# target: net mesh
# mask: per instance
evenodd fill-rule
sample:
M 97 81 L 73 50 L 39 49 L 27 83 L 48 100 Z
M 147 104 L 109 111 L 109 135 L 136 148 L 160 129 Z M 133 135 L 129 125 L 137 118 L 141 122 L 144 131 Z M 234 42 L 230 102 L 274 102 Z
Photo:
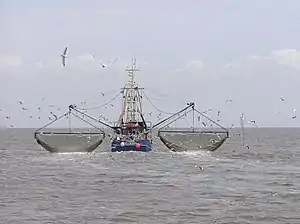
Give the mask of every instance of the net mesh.
M 159 132 L 159 137 L 162 142 L 170 149 L 173 151 L 199 150 L 206 150 L 213 151 L 217 149 L 225 142 L 226 138 L 227 138 L 225 134 L 207 133 L 202 133 L 201 131 L 197 132 L 189 131 L 191 132 L 185 132 L 187 131 L 182 132 L 178 131 L 179 132 L 172 132 L 165 131 L 163 132 Z
M 35 133 L 35 138 L 38 144 L 42 146 L 45 149 L 50 152 L 91 152 L 95 150 L 103 141 L 105 137 L 105 133 L 104 130 L 100 129 L 95 126 L 98 121 L 91 117 L 87 115 L 80 114 L 79 112 L 75 113 L 70 110 L 69 112 L 52 121 L 46 125 L 42 128 L 38 129 Z M 82 122 L 81 128 L 71 128 L 71 120 L 75 120 L 73 119 L 76 118 Z M 65 127 L 63 128 L 57 128 L 59 127 Z M 66 127 L 70 127 L 67 130 Z M 52 127 L 49 126 L 52 125 Z
M 103 133 L 71 133 L 65 132 L 67 133 L 59 132 L 41 132 L 37 133 L 35 137 L 38 143 L 39 144 L 48 151 L 53 152 L 91 152 L 95 150 L 103 141 L 105 136 Z
M 228 137 L 228 130 L 219 124 L 208 117 L 204 112 L 200 112 L 193 108 L 177 115 L 172 119 L 163 127 L 158 130 L 158 135 L 160 139 L 167 147 L 173 151 L 200 150 L 206 150 L 213 151 L 217 149 L 225 142 Z

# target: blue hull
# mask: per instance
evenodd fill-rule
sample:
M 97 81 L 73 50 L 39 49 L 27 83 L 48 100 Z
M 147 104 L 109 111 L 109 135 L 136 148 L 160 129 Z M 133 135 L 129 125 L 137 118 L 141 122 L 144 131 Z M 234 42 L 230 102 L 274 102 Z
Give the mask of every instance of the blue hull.
M 111 147 L 111 151 L 114 152 L 132 151 L 148 152 L 152 150 L 151 144 L 149 140 L 139 140 L 135 143 L 131 143 L 123 142 L 125 144 L 121 144 L 122 142 L 123 141 L 119 140 L 114 139 L 112 142 Z M 136 147 L 136 143 L 139 143 L 140 147 Z

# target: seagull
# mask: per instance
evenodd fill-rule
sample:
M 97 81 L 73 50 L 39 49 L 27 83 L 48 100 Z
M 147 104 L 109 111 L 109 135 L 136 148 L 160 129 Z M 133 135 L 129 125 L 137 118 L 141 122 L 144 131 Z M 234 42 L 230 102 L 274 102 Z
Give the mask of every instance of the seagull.
M 228 102 L 232 102 L 232 99 L 230 98 L 225 101 L 227 103 Z
M 64 51 L 62 55 L 61 54 L 62 60 L 62 65 L 65 66 L 66 66 L 65 62 L 67 55 L 67 46 L 66 46 Z
M 114 59 L 109 61 L 108 60 L 107 64 L 101 62 L 101 66 L 104 68 L 108 66 L 106 65 L 113 64 L 119 59 L 117 58 Z
M 200 165 L 194 165 L 195 168 L 199 168 L 202 172 L 204 169 L 204 167 Z
M 117 61 L 117 57 L 116 59 L 108 61 L 109 62 L 105 63 L 101 60 L 100 61 L 102 69 L 103 68 L 107 67 L 108 64 L 113 64 Z M 92 53 L 93 60 L 94 59 L 96 59 L 96 57 L 95 53 Z
M 248 121 L 248 123 L 251 123 L 254 124 L 257 128 L 258 126 L 255 120 L 250 120 L 252 121 Z

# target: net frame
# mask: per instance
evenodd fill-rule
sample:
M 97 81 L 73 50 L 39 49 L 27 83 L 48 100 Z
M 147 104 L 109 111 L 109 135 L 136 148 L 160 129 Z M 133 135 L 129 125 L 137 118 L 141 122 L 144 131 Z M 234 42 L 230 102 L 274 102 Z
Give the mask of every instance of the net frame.
M 159 125 L 165 123 L 162 127 L 158 129 L 158 137 L 166 147 L 173 151 L 200 150 L 216 151 L 226 140 L 229 136 L 229 130 L 222 126 L 218 123 L 207 116 L 202 112 L 196 109 L 194 103 L 187 103 L 188 106 L 180 111 L 165 119 L 161 122 L 159 122 Z M 206 136 L 211 135 L 217 139 L 210 139 L 214 141 L 203 146 L 199 145 L 193 147 L 189 147 L 185 145 L 180 145 L 173 142 L 165 137 L 168 134 L 185 134 L 185 137 L 190 134 Z M 167 129 L 169 126 L 185 116 L 190 113 L 192 113 L 192 119 L 193 119 L 191 128 L 187 129 L 180 128 L 176 128 L 172 130 Z M 205 118 L 218 127 L 218 129 L 215 128 L 211 129 L 203 128 L 199 128 L 195 127 L 195 113 L 196 113 Z M 153 126 L 158 126 L 157 124 Z
M 89 146 L 81 148 L 77 148 L 74 152 L 92 152 L 104 141 L 105 137 L 105 131 L 87 120 L 77 115 L 74 111 L 85 116 L 98 123 L 111 127 L 108 125 L 77 109 L 75 105 L 69 105 L 69 111 L 60 116 L 54 120 L 48 123 L 34 132 L 34 137 L 38 144 L 42 146 L 45 149 L 50 152 L 72 152 L 72 150 L 68 149 L 62 147 L 52 146 L 44 140 L 43 141 L 42 136 L 50 136 L 55 139 L 59 136 L 60 138 L 64 135 L 66 138 L 73 137 L 77 135 L 78 137 L 85 136 L 89 137 L 93 136 L 93 139 L 99 136 L 99 139 L 96 140 L 95 143 L 89 145 Z M 77 118 L 95 129 L 99 132 L 74 131 L 71 127 L 71 118 L 72 116 Z M 64 131 L 60 132 L 56 131 L 42 131 L 56 122 L 60 120 L 65 117 L 69 117 L 69 126 L 68 131 Z

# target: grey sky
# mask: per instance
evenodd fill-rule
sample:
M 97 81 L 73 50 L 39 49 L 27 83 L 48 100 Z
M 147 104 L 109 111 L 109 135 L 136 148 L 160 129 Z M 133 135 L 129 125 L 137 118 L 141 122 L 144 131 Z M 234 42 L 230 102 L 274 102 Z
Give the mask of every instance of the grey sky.
M 211 107 L 222 112 L 222 122 L 226 127 L 233 123 L 238 124 L 239 114 L 244 111 L 247 120 L 254 119 L 262 126 L 298 126 L 300 121 L 291 119 L 294 107 L 300 110 L 300 103 L 297 97 L 300 80 L 300 32 L 298 28 L 300 2 L 296 0 L 282 1 L 271 0 L 233 1 L 204 1 L 196 0 L 176 1 L 164 0 L 140 1 L 136 0 L 86 1 L 43 1 L 1 0 L 0 5 L 0 73 L 0 103 L 1 113 L 0 124 L 6 125 L 10 123 L 2 117 L 11 115 L 13 122 L 16 126 L 28 127 L 39 126 L 48 121 L 28 120 L 28 113 L 20 111 L 16 101 L 24 100 L 30 108 L 35 110 L 33 116 L 37 116 L 36 105 L 40 103 L 42 97 L 46 97 L 44 104 L 54 104 L 65 109 L 71 103 L 76 103 L 86 99 L 91 99 L 90 107 L 104 103 L 100 93 L 120 88 L 126 80 L 125 65 L 130 63 L 131 57 L 135 55 L 141 71 L 138 78 L 139 82 L 150 91 L 152 96 L 164 93 L 184 100 L 161 99 L 152 101 L 161 109 L 169 111 L 180 109 L 186 101 L 194 100 L 200 110 Z M 105 61 L 118 57 L 121 59 L 113 66 L 102 69 L 97 61 L 93 61 L 91 56 L 92 52 Z M 68 67 L 62 68 L 60 62 L 60 55 L 65 45 L 69 47 Z M 119 111 L 110 112 L 111 119 L 115 119 Z M 229 96 L 234 100 L 230 105 L 224 103 Z M 281 102 L 278 96 L 284 96 L 287 101 Z

